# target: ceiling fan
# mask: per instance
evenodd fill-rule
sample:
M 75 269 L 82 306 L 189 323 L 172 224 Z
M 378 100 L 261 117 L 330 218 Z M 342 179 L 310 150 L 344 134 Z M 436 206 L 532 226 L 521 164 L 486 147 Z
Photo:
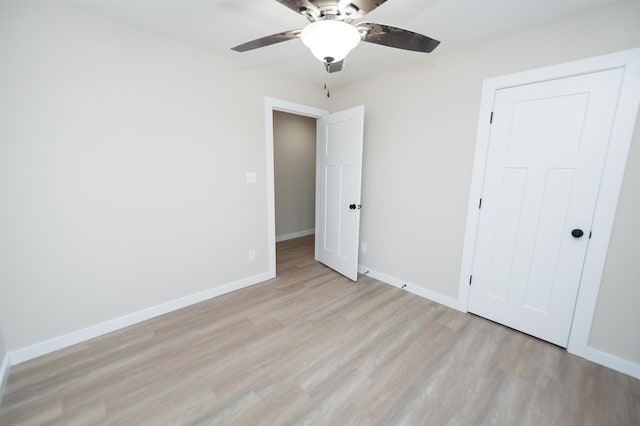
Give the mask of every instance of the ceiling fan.
M 360 22 L 353 25 L 352 21 L 357 20 L 383 4 L 387 0 L 275 0 L 306 18 L 311 22 L 302 29 L 296 29 L 274 34 L 241 44 L 232 48 L 235 52 L 243 52 L 298 38 L 308 47 L 316 58 L 324 63 L 328 73 L 336 72 L 342 69 L 344 57 L 362 41 L 406 50 L 429 53 L 437 47 L 440 41 L 411 31 L 387 25 L 370 22 Z

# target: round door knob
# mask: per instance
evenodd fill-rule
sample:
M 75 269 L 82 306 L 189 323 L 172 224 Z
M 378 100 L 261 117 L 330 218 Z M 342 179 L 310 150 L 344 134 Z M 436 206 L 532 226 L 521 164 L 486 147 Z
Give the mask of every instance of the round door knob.
M 579 238 L 583 236 L 584 234 L 584 232 L 580 229 L 574 229 L 571 231 L 571 235 L 576 238 Z

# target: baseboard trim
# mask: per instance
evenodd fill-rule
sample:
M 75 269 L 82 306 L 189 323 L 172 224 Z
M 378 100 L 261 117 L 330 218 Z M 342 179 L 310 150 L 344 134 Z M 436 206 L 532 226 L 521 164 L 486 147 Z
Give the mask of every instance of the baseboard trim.
M 148 308 L 117 318 L 57 337 L 14 351 L 10 352 L 8 357 L 11 365 L 18 364 L 38 357 L 91 339 L 147 320 L 188 306 L 247 287 L 260 283 L 275 277 L 275 275 L 267 272 L 193 294 Z
M 70 333 L 14 351 L 5 354 L 0 367 L 0 403 L 3 395 L 9 367 L 91 339 L 203 301 L 219 296 L 272 279 L 275 275 L 268 273 L 263 273 L 171 301 Z M 460 310 L 456 299 L 423 288 L 395 277 L 379 272 L 365 266 L 359 265 L 358 272 L 371 277 L 391 286 L 403 289 L 424 298 L 454 309 Z M 575 354 L 588 360 L 612 369 L 640 380 L 640 364 L 635 363 L 601 351 L 591 347 L 587 347 L 585 353 Z
M 585 353 L 581 354 L 575 354 L 593 362 L 614 370 L 638 379 L 640 379 L 640 364 L 635 363 L 601 351 L 592 347 L 587 347 Z
M 395 277 L 379 272 L 365 266 L 359 265 L 357 270 L 361 274 L 366 275 L 392 286 L 403 289 L 424 298 L 460 311 L 465 312 L 467 310 L 462 309 L 456 299 L 423 288 L 399 279 Z M 635 378 L 640 379 L 640 364 L 635 363 L 601 351 L 588 346 L 584 352 L 570 352 L 575 355 L 579 356 L 587 360 Z
M 358 269 L 359 273 L 369 276 L 382 282 L 404 290 L 429 300 L 446 306 L 460 311 L 458 300 L 424 288 L 400 279 L 374 270 L 368 267 L 359 264 Z
M 276 236 L 276 242 L 279 242 L 287 240 L 306 236 L 310 235 L 315 234 L 315 229 L 308 229 L 306 230 L 300 231 L 292 233 Z

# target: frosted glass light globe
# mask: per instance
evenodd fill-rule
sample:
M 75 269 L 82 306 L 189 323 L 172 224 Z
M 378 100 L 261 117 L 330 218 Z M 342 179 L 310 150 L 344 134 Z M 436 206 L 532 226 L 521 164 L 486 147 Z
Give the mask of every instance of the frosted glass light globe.
M 351 25 L 341 21 L 333 20 L 323 20 L 308 24 L 303 30 L 301 34 L 302 41 L 311 51 L 314 56 L 319 60 L 323 62 L 338 62 L 345 58 L 350 51 L 358 45 L 361 39 L 359 31 Z

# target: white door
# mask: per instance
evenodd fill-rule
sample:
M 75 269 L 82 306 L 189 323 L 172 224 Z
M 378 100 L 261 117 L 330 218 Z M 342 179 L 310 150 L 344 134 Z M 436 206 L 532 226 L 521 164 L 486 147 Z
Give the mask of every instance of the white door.
M 469 303 L 470 311 L 566 348 L 590 234 L 590 230 L 622 78 L 623 70 L 617 69 L 504 89 L 496 91 L 485 177 L 483 188 Z
M 316 220 L 315 259 L 353 280 L 357 280 L 362 160 L 364 109 L 363 105 L 319 118 L 317 122 L 316 187 Z

